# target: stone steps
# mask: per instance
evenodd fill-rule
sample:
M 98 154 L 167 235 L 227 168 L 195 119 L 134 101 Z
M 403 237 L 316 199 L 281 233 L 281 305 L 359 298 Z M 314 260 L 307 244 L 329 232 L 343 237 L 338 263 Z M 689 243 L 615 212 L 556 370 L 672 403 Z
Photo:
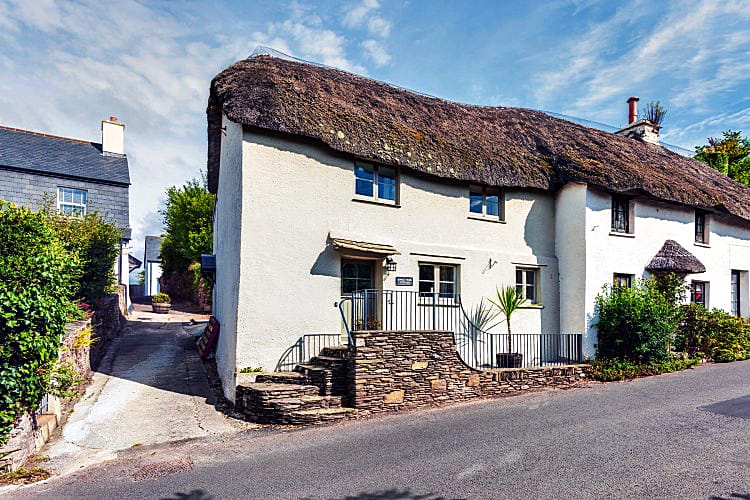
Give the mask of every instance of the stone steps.
M 290 424 L 295 425 L 303 425 L 318 424 L 336 421 L 343 419 L 349 416 L 354 410 L 353 408 L 345 408 L 326 408 L 314 410 L 304 410 L 292 412 L 290 416 Z
M 298 372 L 262 372 L 257 374 L 255 381 L 259 383 L 290 384 L 307 385 L 304 375 Z
M 348 359 L 349 351 L 349 346 L 332 346 L 330 347 L 325 347 L 320 351 L 320 356 L 330 357 L 342 359 Z

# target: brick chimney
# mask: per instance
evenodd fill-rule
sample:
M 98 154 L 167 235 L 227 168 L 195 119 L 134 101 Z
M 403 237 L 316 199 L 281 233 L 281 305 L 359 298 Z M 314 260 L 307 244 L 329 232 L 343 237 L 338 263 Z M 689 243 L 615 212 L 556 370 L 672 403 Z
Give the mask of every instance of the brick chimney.
M 110 117 L 107 121 L 107 119 L 102 120 L 102 152 L 105 153 L 124 155 L 124 132 L 125 124 L 118 122 L 117 117 Z
M 640 97 L 632 96 L 627 99 L 628 107 L 628 125 L 614 133 L 616 134 L 639 140 L 647 143 L 659 145 L 659 131 L 661 127 L 645 119 L 638 120 L 637 105 Z

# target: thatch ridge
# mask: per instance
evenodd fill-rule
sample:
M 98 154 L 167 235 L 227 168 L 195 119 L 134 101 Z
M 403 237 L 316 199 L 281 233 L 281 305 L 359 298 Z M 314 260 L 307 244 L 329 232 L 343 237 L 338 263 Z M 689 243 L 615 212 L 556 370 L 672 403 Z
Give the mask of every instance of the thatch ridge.
M 400 166 L 435 177 L 497 186 L 539 189 L 552 191 L 569 182 L 581 182 L 613 192 L 639 195 L 719 213 L 728 213 L 750 221 L 750 189 L 701 163 L 663 148 L 556 118 L 539 111 L 520 108 L 473 106 L 426 96 L 339 70 L 263 55 L 234 63 L 212 80 L 208 110 L 208 172 L 209 190 L 217 192 L 222 112 L 234 122 L 276 132 L 292 134 L 320 141 L 334 150 L 368 160 Z
M 706 271 L 705 266 L 691 253 L 674 240 L 666 240 L 663 246 L 646 267 L 645 269 L 650 272 L 655 273 L 661 272 L 666 273 L 670 272 L 691 274 L 702 273 Z

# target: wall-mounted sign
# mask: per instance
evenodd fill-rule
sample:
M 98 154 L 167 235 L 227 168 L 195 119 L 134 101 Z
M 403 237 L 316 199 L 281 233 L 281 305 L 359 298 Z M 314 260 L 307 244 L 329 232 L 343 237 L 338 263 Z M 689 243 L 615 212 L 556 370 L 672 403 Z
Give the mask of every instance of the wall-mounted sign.
M 396 286 L 413 286 L 413 277 L 397 277 L 395 278 Z

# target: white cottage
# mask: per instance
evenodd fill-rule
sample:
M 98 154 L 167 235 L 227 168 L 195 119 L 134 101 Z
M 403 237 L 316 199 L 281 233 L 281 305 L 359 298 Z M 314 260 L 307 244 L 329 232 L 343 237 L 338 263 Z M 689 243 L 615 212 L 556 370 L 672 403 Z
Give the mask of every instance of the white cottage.
M 573 360 L 595 354 L 596 333 L 592 326 L 594 299 L 605 283 L 631 281 L 687 260 L 691 265 L 680 269 L 695 286 L 694 300 L 747 316 L 750 257 L 750 190 L 700 163 L 638 138 L 652 139 L 659 129 L 634 119 L 621 136 L 588 128 L 528 109 L 470 106 L 430 97 L 331 68 L 264 55 L 241 61 L 224 70 L 212 82 L 208 110 L 208 187 L 217 197 L 213 237 L 217 269 L 212 310 L 222 325 L 216 356 L 226 396 L 234 400 L 236 370 L 246 367 L 283 368 L 284 359 L 303 360 L 322 345 L 346 339 L 346 329 L 457 328 L 466 333 L 473 308 L 500 285 L 516 284 L 529 299 L 514 321 L 515 332 L 527 335 L 527 361 L 544 362 L 542 335 L 576 334 L 553 348 Z M 467 339 L 485 334 L 481 349 L 499 351 L 489 333 L 471 327 Z M 662 253 L 683 255 L 683 259 L 653 259 L 671 239 Z

